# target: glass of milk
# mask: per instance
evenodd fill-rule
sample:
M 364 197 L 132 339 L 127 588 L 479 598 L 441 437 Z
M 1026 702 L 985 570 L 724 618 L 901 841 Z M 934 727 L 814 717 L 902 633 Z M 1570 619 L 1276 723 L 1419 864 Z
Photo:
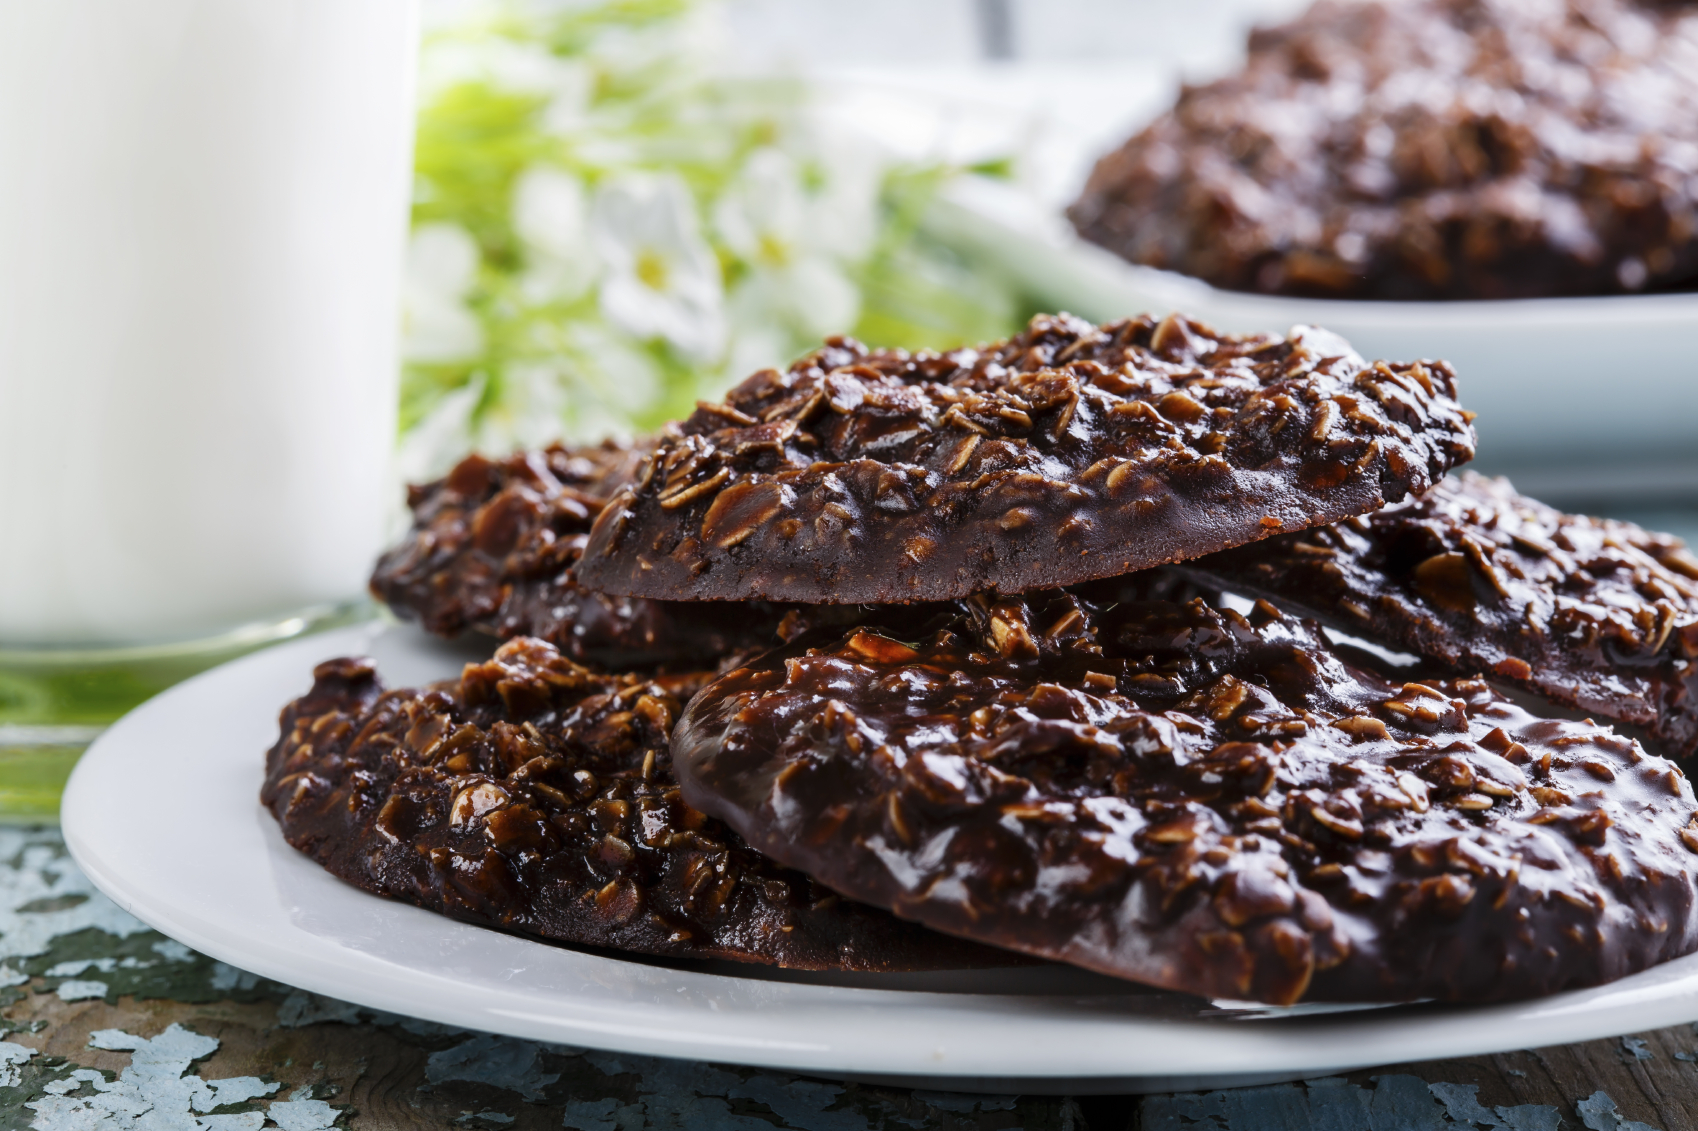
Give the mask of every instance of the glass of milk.
M 359 598 L 396 500 L 390 461 L 395 427 L 399 280 L 409 191 L 416 14 L 413 0 L 0 0 L 0 749 L 74 745 L 129 700 L 218 656 L 296 631 Z

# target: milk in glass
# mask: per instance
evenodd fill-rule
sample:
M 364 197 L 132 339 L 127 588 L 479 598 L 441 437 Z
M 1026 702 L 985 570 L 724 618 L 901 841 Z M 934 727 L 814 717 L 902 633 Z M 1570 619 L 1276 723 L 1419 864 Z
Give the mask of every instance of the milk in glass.
M 395 502 L 390 460 L 395 423 L 399 279 L 409 181 L 415 14 L 411 0 L 0 0 L 0 648 L 120 646 L 199 638 L 360 594 Z

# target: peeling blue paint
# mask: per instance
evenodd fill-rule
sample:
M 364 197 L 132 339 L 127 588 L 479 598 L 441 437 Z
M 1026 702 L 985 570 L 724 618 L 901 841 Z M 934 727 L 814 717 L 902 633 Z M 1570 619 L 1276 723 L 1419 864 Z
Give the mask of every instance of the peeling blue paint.
M 100 973 L 108 974 L 116 970 L 150 969 L 160 965 L 162 961 L 193 961 L 193 953 L 180 944 L 170 943 L 177 950 L 183 952 L 183 957 L 178 957 L 174 952 L 162 960 L 141 960 L 133 956 L 127 956 L 122 958 L 106 957 L 75 959 L 57 963 L 43 971 L 43 977 L 75 977 L 92 969 Z M 155 944 L 151 949 L 161 952 L 161 944 Z
M 105 1074 L 91 1069 L 76 1069 L 67 1076 L 46 1084 L 44 1090 L 49 1094 L 63 1096 L 79 1091 L 83 1083 L 104 1082 L 107 1078 Z
M 570 1100 L 565 1105 L 562 1126 L 570 1131 L 619 1131 L 620 1126 L 629 1127 L 643 1119 L 641 1105 L 622 1105 L 617 1099 L 609 1097 L 598 1100 Z
M 917 1090 L 912 1093 L 915 1099 L 940 1110 L 961 1113 L 972 1113 L 981 1111 L 1014 1110 L 1018 1097 L 940 1092 Z
M 1478 1086 L 1474 1085 L 1463 1085 L 1448 1083 L 1433 1083 L 1428 1086 L 1429 1090 L 1442 1104 L 1446 1114 L 1452 1121 L 1460 1123 L 1476 1123 L 1490 1128 L 1502 1122 L 1494 1113 L 1482 1106 L 1477 1099 Z
M 1417 1077 L 1401 1075 L 1371 1077 L 1376 1084 L 1371 1112 L 1372 1131 L 1440 1131 L 1450 1123 L 1442 1107 L 1426 1082 Z
M 277 1025 L 286 1028 L 297 1028 L 320 1023 L 359 1024 L 362 1018 L 362 1009 L 352 1004 L 298 990 L 291 992 L 279 1007 Z M 370 1011 L 364 1011 L 365 1016 L 370 1017 Z
M 976 1115 L 995 1128 L 1018 1122 L 1069 1131 L 1083 1125 L 1075 1102 L 869 1088 L 771 1072 L 589 1051 L 483 1034 L 376 1011 L 276 985 L 166 939 L 123 941 L 147 929 L 98 893 L 76 869 L 51 830 L 0 829 L 0 991 L 12 995 L 35 974 L 56 981 L 37 988 L 71 1002 L 126 993 L 246 995 L 278 1002 L 277 1025 L 284 1030 L 329 1023 L 388 1027 L 431 1050 L 425 1064 L 426 1088 L 463 1081 L 504 1089 L 525 1102 L 553 1104 L 566 1131 L 871 1131 L 970 1125 Z M 192 1066 L 218 1048 L 218 1041 L 175 1024 L 149 1041 L 115 1029 L 91 1034 L 90 1047 L 130 1052 L 131 1064 L 116 1076 L 43 1057 L 24 1045 L 0 1039 L 0 1089 L 28 1082 L 33 1129 L 65 1131 L 331 1131 L 343 1113 L 303 1086 L 286 1099 L 272 1098 L 280 1086 L 252 1077 L 203 1079 Z M 1144 1131 L 1557 1131 L 1564 1124 L 1557 1109 L 1546 1106 L 1491 1107 L 1481 1103 L 1475 1085 L 1427 1083 L 1413 1076 L 1383 1075 L 1364 1088 L 1337 1077 L 1260 1087 L 1137 1099 Z M 1576 1105 L 1587 1131 L 1659 1131 L 1621 1116 L 1611 1096 L 1599 1091 Z M 482 1109 L 461 1112 L 452 1125 L 500 1131 L 516 1122 L 506 1111 Z M 1647 1040 L 1628 1036 L 1619 1047 L 1630 1063 L 1654 1058 Z M 1698 1053 L 1676 1052 L 1678 1061 L 1698 1063 Z
M 194 952 L 181 943 L 171 939 L 165 939 L 152 944 L 151 949 L 168 961 L 185 963 L 192 962 L 195 957 Z
M 271 1103 L 265 1114 L 283 1131 L 328 1131 L 335 1123 L 341 1113 L 325 1101 L 314 1099 L 292 1099 Z
M 1576 1103 L 1576 1109 L 1588 1131 L 1660 1131 L 1658 1129 L 1639 1121 L 1626 1120 L 1618 1113 L 1616 1102 L 1605 1092 L 1600 1090 Z
M 1465 1126 L 1474 1125 L 1499 1131 L 1557 1131 L 1561 1124 L 1561 1115 L 1556 1109 L 1547 1105 L 1527 1105 L 1487 1109 L 1477 1101 L 1478 1086 L 1431 1082 L 1427 1087 L 1444 1106 L 1447 1115 L 1454 1124 Z
M 36 1055 L 37 1051 L 13 1042 L 5 1041 L 0 1043 L 0 1087 L 15 1087 L 21 1082 L 21 1072 L 18 1066 L 25 1064 Z
M 89 1035 L 90 1048 L 131 1052 L 131 1063 L 114 1080 L 93 1069 L 77 1068 L 44 1086 L 45 1096 L 23 1105 L 35 1113 L 29 1127 L 43 1131 L 259 1131 L 269 1120 L 283 1131 L 330 1131 L 342 1113 L 323 1101 L 302 1097 L 310 1091 L 298 1092 L 287 1101 L 272 1101 L 266 1109 L 219 1113 L 220 1108 L 251 1104 L 275 1093 L 280 1085 L 251 1076 L 206 1079 L 190 1072 L 191 1066 L 218 1049 L 220 1041 L 174 1024 L 152 1039 L 141 1038 L 118 1029 L 99 1030 Z M 6 1043 L 0 1043 L 0 1054 L 5 1054 Z
M 1350 1084 L 1342 1077 L 1324 1077 L 1304 1082 L 1309 1103 L 1310 1117 L 1314 1131 L 1354 1131 L 1369 1125 L 1371 1096 L 1366 1090 Z
M 1487 1108 L 1477 1100 L 1477 1086 L 1427 1082 L 1410 1075 L 1374 1076 L 1372 1091 L 1335 1077 L 1264 1087 L 1145 1097 L 1141 1110 L 1143 1131 L 1443 1131 L 1466 1128 L 1484 1128 L 1490 1131 L 1556 1131 L 1561 1125 L 1561 1113 L 1546 1104 Z
M 755 1073 L 737 1085 L 726 1088 L 727 1098 L 747 1098 L 763 1104 L 791 1126 L 805 1127 L 810 1131 L 860 1131 L 868 1125 L 865 1117 L 848 1110 L 834 1111 L 830 1109 L 845 1092 L 839 1085 L 809 1079 L 789 1079 L 765 1073 Z M 914 1098 L 933 1107 L 959 1111 L 973 1111 L 972 1107 L 944 1107 L 951 1097 L 915 1092 Z
M 1636 1061 L 1646 1061 L 1654 1059 L 1655 1055 L 1649 1048 L 1646 1039 L 1629 1036 L 1621 1038 L 1621 1045 L 1623 1052 Z
M 619 1106 L 617 1119 L 610 1123 L 607 1115 L 596 1114 L 601 1126 L 584 1126 L 580 1131 L 688 1128 L 692 1131 L 772 1131 L 772 1121 L 734 1111 L 729 1100 L 748 1099 L 764 1104 L 789 1126 L 815 1131 L 871 1131 L 866 1115 L 852 1110 L 828 1110 L 845 1089 L 839 1085 L 754 1071 L 749 1077 L 704 1064 L 645 1057 L 624 1057 L 596 1051 L 583 1052 L 584 1059 L 608 1076 L 637 1075 L 638 1104 Z
M 1504 1131 L 1557 1131 L 1562 1125 L 1562 1117 L 1556 1109 L 1547 1105 L 1523 1105 L 1514 1107 L 1500 1107 L 1495 1110 L 1502 1118 Z
M 100 998 L 104 998 L 109 991 L 109 983 L 96 980 L 67 980 L 59 985 L 56 992 L 62 1001 L 71 1002 Z
M 0 873 L 0 961 L 45 954 L 54 938 L 92 927 L 122 938 L 148 931 L 147 927 L 99 893 L 68 857 L 56 830 L 0 828 Z M 14 977 L 17 972 L 12 965 L 0 967 Z
M 369 1023 L 381 1026 L 394 1026 L 418 1037 L 452 1037 L 473 1035 L 469 1030 L 389 1013 L 300 990 L 291 990 L 278 1009 L 278 1026 L 286 1028 L 298 1028 L 321 1023 L 337 1023 L 351 1025 Z
M 559 1073 L 543 1073 L 539 1057 L 547 1046 L 513 1038 L 484 1034 L 472 1038 L 452 1048 L 431 1054 L 426 1064 L 426 1078 L 432 1084 L 456 1080 L 481 1082 L 516 1092 L 528 1101 L 541 1102 L 547 1088 L 559 1080 Z
M 215 962 L 210 980 L 210 984 L 213 989 L 221 991 L 242 990 L 251 990 L 261 982 L 258 976 L 221 962 Z

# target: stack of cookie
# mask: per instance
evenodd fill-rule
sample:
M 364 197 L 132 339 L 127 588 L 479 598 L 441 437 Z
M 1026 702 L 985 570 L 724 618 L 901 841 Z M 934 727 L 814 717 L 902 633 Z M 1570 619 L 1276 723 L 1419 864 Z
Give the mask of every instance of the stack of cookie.
M 1066 316 L 1036 318 L 1021 336 L 982 349 L 911 355 L 836 339 L 783 372 L 763 371 L 648 444 L 473 458 L 412 495 L 416 526 L 379 564 L 372 587 L 396 611 L 444 634 L 473 629 L 511 639 L 455 682 L 386 692 L 368 660 L 333 660 L 283 716 L 263 795 L 289 841 L 353 884 L 474 922 L 577 945 L 828 970 L 915 970 L 1057 960 L 1175 991 L 1264 1002 L 1505 999 L 1600 983 L 1698 948 L 1698 801 L 1675 762 L 1697 742 L 1698 566 L 1677 541 L 1619 523 L 1560 515 L 1492 480 L 1444 477 L 1473 456 L 1473 432 L 1444 362 L 1368 363 L 1324 330 L 1235 338 L 1177 315 L 1094 326 Z

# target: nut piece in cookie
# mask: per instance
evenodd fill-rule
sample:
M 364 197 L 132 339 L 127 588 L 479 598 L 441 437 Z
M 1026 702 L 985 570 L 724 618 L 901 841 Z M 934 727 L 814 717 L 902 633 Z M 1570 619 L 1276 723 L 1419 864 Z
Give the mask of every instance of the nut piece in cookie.
M 761 850 L 843 892 L 943 931 L 1179 991 L 1269 1002 L 1512 999 L 1605 982 L 1698 949 L 1698 836 L 1693 789 L 1677 767 L 1602 726 L 1536 718 L 1474 679 L 1395 684 L 1340 661 L 1318 629 L 1259 603 L 1250 619 L 1205 604 L 1127 603 L 1103 612 L 1069 594 L 983 602 L 958 631 L 915 640 L 863 630 L 807 648 L 802 641 L 722 677 L 693 699 L 673 740 L 677 772 L 689 802 L 724 819 Z
M 677 957 L 729 959 L 806 969 L 878 971 L 1009 965 L 1027 960 L 931 932 L 840 896 L 760 856 L 727 827 L 683 803 L 670 769 L 667 738 L 677 711 L 701 678 L 602 675 L 578 666 L 543 641 L 521 638 L 503 645 L 489 662 L 468 665 L 460 680 L 414 690 L 384 691 L 369 660 L 345 659 L 319 665 L 311 692 L 284 708 L 279 742 L 269 751 L 262 800 L 276 818 L 287 841 L 350 884 L 466 921 L 554 941 Z
M 1322 0 L 1296 21 L 1253 33 L 1241 72 L 1182 92 L 1175 106 L 1098 163 L 1069 215 L 1082 236 L 1133 262 L 1181 272 L 1231 290 L 1344 298 L 1483 299 L 1616 293 L 1689 286 L 1698 276 L 1698 189 L 1688 155 L 1698 140 L 1697 14 L 1690 5 L 1611 0 L 1530 4 L 1435 0 L 1343 4 Z
M 610 442 L 575 449 L 559 445 L 494 461 L 473 454 L 442 479 L 409 490 L 414 523 L 402 542 L 381 557 L 371 580 L 371 591 L 395 612 L 436 634 L 451 636 L 469 629 L 503 638 L 525 635 L 548 640 L 573 660 L 614 667 L 666 664 L 712 666 L 731 654 L 774 646 L 784 611 L 763 605 L 683 607 L 675 603 L 609 596 L 580 586 L 574 573 L 591 525 L 609 495 L 631 480 L 648 449 Z
M 1455 377 L 1443 362 L 1366 363 L 1335 335 L 1302 326 L 1289 338 L 1227 336 L 1181 316 L 1135 318 L 1099 327 L 1064 315 L 1036 317 L 1024 333 L 1004 343 L 943 354 L 877 350 L 840 338 L 783 372 L 760 372 L 665 436 L 632 483 L 613 496 L 597 519 L 577 572 L 580 582 L 606 592 L 656 598 L 882 603 L 952 599 L 990 588 L 1012 593 L 1114 576 L 1362 513 L 1425 487 L 1473 454 L 1474 433 L 1456 399 Z
M 1282 536 L 1179 566 L 1187 576 L 1252 596 L 1267 597 L 1333 625 L 1464 669 L 1485 670 L 1590 713 L 1646 728 L 1678 757 L 1691 756 L 1698 744 L 1698 563 L 1680 540 L 1615 520 L 1568 515 L 1517 493 L 1507 480 L 1469 474 L 1444 480 L 1427 494 L 1330 527 Z

